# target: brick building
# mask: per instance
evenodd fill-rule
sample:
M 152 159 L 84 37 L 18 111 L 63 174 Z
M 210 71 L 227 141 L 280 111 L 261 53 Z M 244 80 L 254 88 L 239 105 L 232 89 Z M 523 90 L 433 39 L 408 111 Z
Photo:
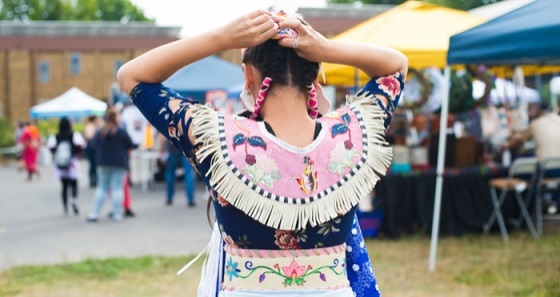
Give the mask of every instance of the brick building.
M 90 95 L 103 100 L 108 100 L 111 86 L 115 81 L 116 72 L 121 65 L 149 49 L 179 38 L 180 27 L 158 27 L 150 23 L 131 23 L 124 25 L 117 22 L 12 22 L 0 21 L 0 115 L 13 121 L 28 119 L 30 107 L 59 95 L 75 86 Z M 332 4 L 324 8 L 300 8 L 299 11 L 316 30 L 327 37 L 331 37 L 393 7 L 389 5 L 365 5 L 358 7 L 350 5 Z M 241 59 L 239 49 L 220 53 L 221 57 L 239 65 Z
M 56 97 L 74 86 L 99 99 L 107 100 L 118 69 L 125 62 L 153 47 L 178 39 L 180 27 L 158 27 L 150 23 L 132 23 L 124 25 L 117 22 L 0 22 L 0 114 L 13 122 L 29 118 L 30 107 L 46 100 Z

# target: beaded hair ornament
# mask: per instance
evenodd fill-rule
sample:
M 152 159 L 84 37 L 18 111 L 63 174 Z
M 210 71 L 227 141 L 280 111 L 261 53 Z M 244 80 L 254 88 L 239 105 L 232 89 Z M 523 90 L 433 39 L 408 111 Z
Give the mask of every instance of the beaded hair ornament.
M 265 77 L 262 83 L 252 109 L 248 107 L 251 112 L 250 119 L 256 119 L 257 118 L 263 105 L 273 79 L 269 77 Z M 314 84 L 310 84 L 307 86 L 308 100 L 308 112 L 311 118 L 315 119 L 320 115 L 318 93 Z M 276 40 L 281 40 L 286 38 L 290 38 L 295 40 L 292 48 L 297 49 L 298 47 L 297 39 L 299 35 L 297 31 L 292 28 L 285 27 L 279 29 L 276 35 L 271 39 Z M 282 18 L 297 18 L 302 21 L 302 17 L 295 13 L 288 13 L 284 10 L 271 6 L 268 11 L 273 15 Z M 321 87 L 319 93 L 322 100 L 323 101 L 321 105 L 326 108 L 327 112 L 330 107 L 330 102 L 325 98 Z M 251 96 L 251 92 L 245 90 L 246 94 L 242 94 L 242 96 Z M 247 48 L 243 48 L 242 51 L 242 57 L 246 54 Z M 322 110 L 323 114 L 326 111 Z

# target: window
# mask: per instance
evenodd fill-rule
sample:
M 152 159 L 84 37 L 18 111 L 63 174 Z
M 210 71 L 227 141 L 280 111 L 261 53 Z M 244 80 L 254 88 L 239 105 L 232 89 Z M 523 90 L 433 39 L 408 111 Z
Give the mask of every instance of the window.
M 39 62 L 39 82 L 45 83 L 50 82 L 50 66 L 49 62 L 43 60 Z
M 117 73 L 120 68 L 124 65 L 124 61 L 119 59 L 120 60 L 115 60 L 114 65 L 114 77 L 116 81 L 116 79 Z
M 71 53 L 70 56 L 70 71 L 71 75 L 79 75 L 81 72 L 81 57 L 79 53 Z

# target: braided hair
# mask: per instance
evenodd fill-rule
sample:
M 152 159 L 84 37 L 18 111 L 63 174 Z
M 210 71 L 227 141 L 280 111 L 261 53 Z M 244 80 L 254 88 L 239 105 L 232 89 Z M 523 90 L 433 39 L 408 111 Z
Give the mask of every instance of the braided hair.
M 269 89 L 273 89 L 275 85 L 297 87 L 303 94 L 307 94 L 309 85 L 317 78 L 320 68 L 319 63 L 308 61 L 298 56 L 293 49 L 285 47 L 279 45 L 277 40 L 269 40 L 257 46 L 247 49 L 243 57 L 242 62 L 255 67 L 263 77 L 270 77 L 273 81 Z

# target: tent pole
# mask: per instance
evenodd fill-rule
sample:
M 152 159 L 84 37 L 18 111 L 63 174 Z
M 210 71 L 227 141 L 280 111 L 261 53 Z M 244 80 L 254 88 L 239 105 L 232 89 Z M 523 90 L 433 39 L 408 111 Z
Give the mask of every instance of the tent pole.
M 429 261 L 429 271 L 434 273 L 435 269 L 437 249 L 439 233 L 440 216 L 442 195 L 443 179 L 445 164 L 446 141 L 447 131 L 447 124 L 449 104 L 450 72 L 450 68 L 447 64 L 444 71 L 443 99 L 442 101 L 440 122 L 439 141 L 437 165 L 437 173 L 435 194 L 431 238 Z
M 360 88 L 361 84 L 360 71 L 358 68 L 355 68 L 355 92 L 356 92 L 361 89 Z

